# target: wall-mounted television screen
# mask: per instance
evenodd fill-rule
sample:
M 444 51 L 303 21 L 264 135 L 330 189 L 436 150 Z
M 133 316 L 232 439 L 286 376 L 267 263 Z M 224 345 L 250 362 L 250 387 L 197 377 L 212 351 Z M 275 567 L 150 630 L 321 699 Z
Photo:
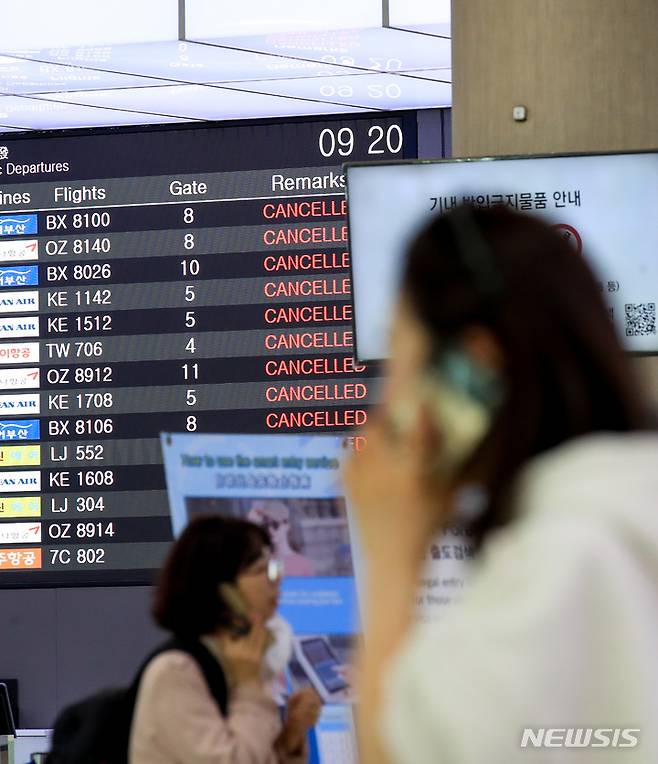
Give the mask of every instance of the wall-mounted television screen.
M 388 331 L 398 292 L 398 281 L 406 247 L 418 229 L 431 218 L 465 201 L 479 208 L 503 203 L 518 211 L 544 216 L 589 260 L 595 271 L 614 323 L 629 352 L 657 353 L 656 307 L 658 297 L 658 151 L 614 154 L 495 158 L 346 165 L 355 316 L 356 357 L 364 362 L 388 356 Z

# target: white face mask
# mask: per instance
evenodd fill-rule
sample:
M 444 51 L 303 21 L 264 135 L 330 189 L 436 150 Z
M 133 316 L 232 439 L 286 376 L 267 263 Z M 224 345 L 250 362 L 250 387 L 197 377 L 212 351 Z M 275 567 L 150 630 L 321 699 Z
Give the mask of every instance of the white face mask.
M 266 624 L 272 636 L 272 642 L 265 652 L 263 664 L 265 673 L 269 678 L 278 676 L 287 666 L 292 656 L 293 646 L 293 632 L 291 627 L 285 619 L 277 613 Z

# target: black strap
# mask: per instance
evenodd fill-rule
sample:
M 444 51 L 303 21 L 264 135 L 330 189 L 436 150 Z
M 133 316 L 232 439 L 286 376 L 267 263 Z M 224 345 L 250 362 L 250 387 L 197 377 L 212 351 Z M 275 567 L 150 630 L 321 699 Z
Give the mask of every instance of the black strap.
M 142 664 L 130 688 L 135 701 L 142 676 L 148 665 L 154 658 L 162 653 L 173 650 L 179 650 L 187 653 L 194 658 L 199 666 L 212 696 L 217 704 L 222 716 L 226 717 L 228 713 L 228 690 L 225 675 L 219 662 L 200 640 L 191 638 L 173 637 L 162 644 L 153 651 Z

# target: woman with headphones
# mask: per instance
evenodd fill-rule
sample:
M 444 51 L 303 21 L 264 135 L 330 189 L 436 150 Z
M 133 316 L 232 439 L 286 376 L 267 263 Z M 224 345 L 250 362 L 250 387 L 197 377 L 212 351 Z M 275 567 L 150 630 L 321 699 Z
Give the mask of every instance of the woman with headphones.
M 355 506 L 366 562 L 364 644 L 358 670 L 361 764 L 489 764 L 560 760 L 578 746 L 578 761 L 658 762 L 658 437 L 649 428 L 649 415 L 590 269 L 553 228 L 537 219 L 500 207 L 484 210 L 463 207 L 434 220 L 416 239 L 408 253 L 394 329 L 383 404 L 368 425 L 366 449 L 353 455 L 346 466 L 347 491 Z M 454 524 L 469 530 L 478 551 L 465 594 L 435 622 L 415 623 L 411 613 L 427 548 L 436 533 Z

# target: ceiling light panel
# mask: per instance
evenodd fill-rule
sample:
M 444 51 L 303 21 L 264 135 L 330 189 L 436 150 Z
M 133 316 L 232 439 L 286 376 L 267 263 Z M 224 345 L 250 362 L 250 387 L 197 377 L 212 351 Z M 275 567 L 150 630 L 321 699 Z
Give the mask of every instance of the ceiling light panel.
M 390 26 L 405 29 L 418 30 L 427 34 L 439 34 L 450 38 L 451 8 L 450 0 L 384 0 L 388 8 L 388 22 Z
M 347 73 L 360 71 L 326 63 L 294 59 L 199 43 L 171 41 L 158 43 L 110 46 L 101 50 L 83 47 L 59 50 L 26 50 L 21 52 L 22 56 L 59 64 L 75 65 L 95 70 L 107 70 L 115 73 L 146 76 L 171 81 L 193 83 L 224 82 L 303 76 L 329 76 L 336 73 Z
M 403 30 L 420 34 L 433 36 L 437 38 L 450 38 L 451 31 L 450 28 L 450 24 L 406 24 L 401 27 L 395 27 Z
M 8 0 L 2 3 L 2 24 L 0 28 L 0 50 L 7 51 L 28 48 L 63 48 L 80 45 L 97 46 L 126 43 L 176 39 L 178 35 L 178 2 L 174 0 L 112 0 L 108 2 L 93 0 Z
M 170 122 L 183 122 L 188 120 L 138 113 L 134 113 L 111 109 L 93 108 L 83 105 L 76 105 L 54 101 L 13 96 L 0 97 L 0 124 L 5 123 L 38 130 L 78 127 L 90 127 L 151 124 Z
M 338 113 L 360 110 L 345 106 L 335 105 L 321 101 L 315 102 L 255 93 L 250 91 L 235 90 L 199 85 L 180 85 L 163 87 L 100 91 L 48 96 L 54 100 L 71 100 L 93 106 L 101 106 L 119 109 L 132 109 L 190 118 L 215 120 Z
M 452 72 L 451 68 L 439 68 L 437 69 L 429 69 L 411 70 L 400 75 L 401 76 L 407 76 L 433 80 L 450 83 L 452 82 Z
M 337 29 L 344 27 L 369 27 L 380 26 L 382 22 L 382 0 L 334 0 L 330 3 L 318 2 L 311 0 L 243 0 L 239 2 L 221 3 L 221 13 L 218 0 L 185 0 L 185 32 L 188 39 L 197 39 L 203 37 L 231 37 L 244 35 L 267 34 Z
M 315 61 L 321 63 L 361 68 L 367 70 L 391 72 L 425 68 L 442 68 L 451 66 L 451 40 L 399 30 L 382 28 L 371 28 L 305 33 L 294 33 L 233 38 L 231 44 L 244 49 Z M 204 38 L 207 43 L 226 44 L 227 40 Z
M 451 85 L 426 79 L 389 74 L 362 74 L 353 76 L 283 80 L 244 83 L 234 86 L 248 90 L 292 97 L 319 100 L 347 105 L 359 106 L 365 109 L 393 109 L 428 108 L 444 106 L 450 103 L 451 93 Z
M 0 55 L 0 93 L 18 95 L 49 92 L 85 90 L 119 87 L 137 87 L 141 85 L 152 85 L 163 84 L 162 81 L 152 78 L 135 76 L 71 66 L 31 61 Z

